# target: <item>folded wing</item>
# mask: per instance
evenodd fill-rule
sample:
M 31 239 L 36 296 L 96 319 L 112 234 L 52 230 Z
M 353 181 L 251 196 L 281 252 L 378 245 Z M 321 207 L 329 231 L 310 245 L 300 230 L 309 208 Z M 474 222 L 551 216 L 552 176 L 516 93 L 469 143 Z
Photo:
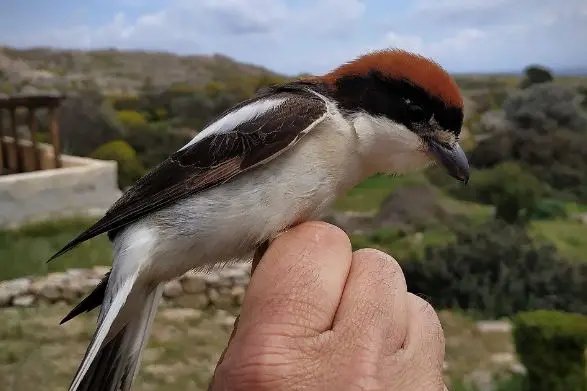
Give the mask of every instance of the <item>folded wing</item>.
M 268 90 L 263 94 L 242 103 L 222 114 L 185 146 L 173 154 L 142 178 L 119 198 L 101 219 L 66 245 L 49 259 L 49 261 L 65 253 L 83 242 L 106 232 L 113 238 L 118 230 L 152 212 L 204 190 L 227 182 L 236 176 L 273 159 L 296 144 L 296 142 L 327 117 L 327 107 L 325 101 L 318 95 L 302 86 L 296 87 L 295 85 Z

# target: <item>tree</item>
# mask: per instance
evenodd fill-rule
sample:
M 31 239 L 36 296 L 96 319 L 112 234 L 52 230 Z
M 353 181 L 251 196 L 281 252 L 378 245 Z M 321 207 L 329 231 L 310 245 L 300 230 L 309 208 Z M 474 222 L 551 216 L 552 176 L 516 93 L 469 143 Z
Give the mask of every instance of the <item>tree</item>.
M 522 80 L 520 84 L 520 88 L 525 88 L 535 84 L 545 83 L 554 80 L 554 78 L 550 70 L 540 65 L 531 65 L 526 67 L 523 72 L 525 76 Z
M 102 95 L 96 91 L 88 90 L 76 95 L 68 98 L 61 104 L 59 115 L 59 123 L 63 152 L 79 156 L 87 156 L 98 147 L 106 142 L 121 138 L 124 134 L 124 128 L 117 118 L 116 113 L 108 101 L 104 99 Z
M 107 160 L 113 160 L 117 162 L 118 166 L 118 183 L 120 188 L 123 189 L 134 184 L 145 172 L 145 170 L 138 159 L 135 150 L 126 142 L 121 140 L 117 140 L 106 143 L 93 152 L 91 156 L 96 159 Z
M 539 309 L 550 309 L 587 314 L 587 264 L 569 261 L 560 256 L 554 247 L 549 244 L 534 242 L 521 227 L 494 220 L 478 226 L 463 223 L 455 227 L 456 240 L 443 246 L 427 247 L 424 256 L 402 261 L 402 266 L 410 292 L 425 295 L 436 308 L 457 308 L 491 317 L 509 316 L 521 311 Z

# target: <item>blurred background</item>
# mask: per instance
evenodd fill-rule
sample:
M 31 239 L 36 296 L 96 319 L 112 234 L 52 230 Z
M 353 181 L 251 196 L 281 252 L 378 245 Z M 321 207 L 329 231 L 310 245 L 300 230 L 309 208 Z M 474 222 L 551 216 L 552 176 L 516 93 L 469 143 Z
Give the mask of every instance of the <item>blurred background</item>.
M 306 74 L 320 74 L 368 50 L 398 47 L 432 57 L 454 76 L 465 97 L 466 118 L 461 138 L 473 168 L 470 185 L 464 187 L 436 168 L 404 177 L 373 176 L 341 198 L 323 218 L 344 228 L 351 235 L 354 248 L 375 247 L 390 253 L 402 264 L 410 291 L 425 297 L 439 311 L 446 336 L 445 379 L 451 391 L 587 390 L 585 351 L 587 344 L 587 31 L 587 3 L 583 0 L 403 0 L 180 0 L 30 1 L 20 3 L 3 1 L 0 10 L 0 390 L 63 390 L 69 383 L 94 329 L 95 312 L 59 327 L 60 318 L 107 273 L 112 254 L 106 237 L 90 241 L 48 265 L 45 260 L 95 219 L 134 181 L 184 144 L 218 114 L 264 87 Z M 236 266 L 206 274 L 190 274 L 168 284 L 134 390 L 204 390 L 229 335 L 248 280 L 248 268 Z

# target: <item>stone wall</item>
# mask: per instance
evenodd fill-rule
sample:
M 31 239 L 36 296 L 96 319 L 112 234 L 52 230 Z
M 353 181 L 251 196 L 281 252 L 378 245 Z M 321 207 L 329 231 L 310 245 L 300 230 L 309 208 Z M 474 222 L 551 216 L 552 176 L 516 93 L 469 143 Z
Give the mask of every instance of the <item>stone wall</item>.
M 53 273 L 45 276 L 21 278 L 7 281 L 0 281 L 0 307 L 28 307 L 51 304 L 57 302 L 76 303 L 94 288 L 109 269 L 108 267 L 96 267 L 92 269 L 71 269 L 65 272 Z M 217 308 L 227 308 L 242 304 L 246 288 L 250 275 L 250 263 L 229 265 L 204 272 L 189 272 L 177 279 L 169 282 L 165 285 L 164 294 L 164 300 L 173 300 L 189 296 L 191 305 L 196 307 L 203 308 L 210 306 Z
M 49 219 L 80 215 L 98 215 L 104 212 L 122 194 L 117 185 L 117 167 L 116 162 L 91 159 L 66 155 L 62 155 L 63 168 L 55 169 L 50 169 L 0 176 L 0 228 L 17 227 L 26 223 Z M 43 162 L 52 162 L 52 147 L 41 143 L 40 148 Z M 23 146 L 28 141 L 23 141 Z

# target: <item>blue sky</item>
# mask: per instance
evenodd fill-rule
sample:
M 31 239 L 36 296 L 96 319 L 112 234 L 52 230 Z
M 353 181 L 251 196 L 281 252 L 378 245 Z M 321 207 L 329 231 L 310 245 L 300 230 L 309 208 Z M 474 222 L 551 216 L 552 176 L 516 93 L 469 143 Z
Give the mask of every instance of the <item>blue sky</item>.
M 59 1 L 31 0 L 20 2 L 5 0 L 0 17 L 0 44 L 23 47 L 30 46 L 48 46 L 89 49 L 112 47 L 127 49 L 159 50 L 187 54 L 222 53 L 238 60 L 259 64 L 280 72 L 291 74 L 302 72 L 321 73 L 368 50 L 397 46 L 432 57 L 452 72 L 520 70 L 529 63 L 541 63 L 554 68 L 587 67 L 587 0 L 420 0 L 404 1 L 382 0 L 204 0 L 112 0 Z

